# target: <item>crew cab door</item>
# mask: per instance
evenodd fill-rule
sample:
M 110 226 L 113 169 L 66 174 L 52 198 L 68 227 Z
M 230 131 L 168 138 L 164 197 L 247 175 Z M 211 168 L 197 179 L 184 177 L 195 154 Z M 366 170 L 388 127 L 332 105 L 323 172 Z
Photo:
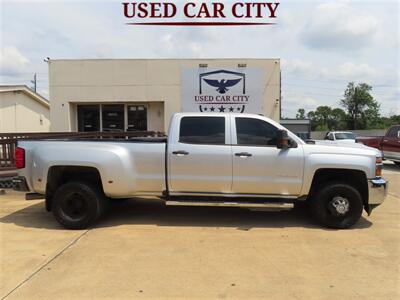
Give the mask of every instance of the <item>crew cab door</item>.
M 232 161 L 230 129 L 230 117 L 225 115 L 214 115 L 202 116 L 197 114 L 189 115 L 178 116 L 174 121 L 168 146 L 168 184 L 170 194 L 179 193 L 229 193 L 231 190 L 232 178 Z
M 277 143 L 278 128 L 271 124 L 261 117 L 247 117 L 236 116 L 231 119 L 232 135 L 233 184 L 232 188 L 233 193 L 246 194 L 281 195 L 289 196 L 294 195 L 299 195 L 302 186 L 303 170 L 304 165 L 303 150 L 300 144 L 296 148 L 282 149 L 278 149 L 276 145 Z

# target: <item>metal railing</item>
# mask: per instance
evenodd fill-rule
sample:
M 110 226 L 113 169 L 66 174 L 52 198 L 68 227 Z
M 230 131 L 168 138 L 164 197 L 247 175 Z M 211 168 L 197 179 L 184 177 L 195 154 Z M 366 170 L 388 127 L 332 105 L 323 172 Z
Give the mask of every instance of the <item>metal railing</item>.
M 13 138 L 9 139 L 2 139 L 0 136 L 0 171 L 5 171 L 14 170 L 15 168 L 15 160 L 14 156 L 15 146 L 17 141 L 18 140 Z
M 127 140 L 142 137 L 165 137 L 165 134 L 161 132 L 149 131 L 130 131 L 128 132 L 61 132 L 39 133 L 0 133 L 0 171 L 8 171 L 15 170 L 15 159 L 14 154 L 16 145 L 19 140 L 43 139 L 58 140 L 56 139 L 65 140 L 79 140 L 83 139 L 94 140 L 102 140 L 106 139 L 121 140 Z

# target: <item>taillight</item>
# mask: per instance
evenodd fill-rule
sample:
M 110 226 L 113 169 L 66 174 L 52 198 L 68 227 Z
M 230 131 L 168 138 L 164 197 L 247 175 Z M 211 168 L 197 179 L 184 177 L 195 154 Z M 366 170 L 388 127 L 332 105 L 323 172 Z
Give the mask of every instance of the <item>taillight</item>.
M 23 148 L 17 147 L 16 146 L 15 153 L 15 166 L 20 169 L 25 167 L 25 150 Z
M 381 157 L 377 157 L 376 160 L 376 168 L 375 175 L 376 177 L 380 177 L 382 174 L 382 172 L 383 162 Z

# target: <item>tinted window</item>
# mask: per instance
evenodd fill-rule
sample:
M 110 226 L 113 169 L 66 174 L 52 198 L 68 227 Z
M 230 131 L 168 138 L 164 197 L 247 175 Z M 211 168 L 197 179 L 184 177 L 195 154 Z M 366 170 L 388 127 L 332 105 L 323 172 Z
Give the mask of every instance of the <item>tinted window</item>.
M 103 105 L 102 108 L 102 113 L 103 131 L 124 131 L 124 105 Z
M 271 145 L 276 145 L 277 139 L 278 129 L 274 126 L 262 120 L 249 118 L 236 118 L 237 142 L 240 145 L 258 145 L 262 146 Z
M 205 144 L 225 144 L 225 117 L 182 117 L 180 125 L 180 134 L 179 141 L 184 143 Z
M 147 129 L 147 108 L 143 105 L 129 105 L 128 108 L 128 126 L 127 130 L 129 131 L 133 131 L 137 130 L 146 131 Z
M 394 127 L 388 132 L 387 136 L 390 137 L 398 138 L 399 137 L 398 133 L 399 134 L 398 132 L 400 131 L 400 128 L 396 127 Z
M 80 132 L 95 131 L 100 131 L 100 110 L 99 105 L 78 105 L 77 111 L 78 117 L 78 131 Z
M 335 136 L 337 140 L 348 139 L 355 139 L 355 135 L 352 133 L 336 133 Z

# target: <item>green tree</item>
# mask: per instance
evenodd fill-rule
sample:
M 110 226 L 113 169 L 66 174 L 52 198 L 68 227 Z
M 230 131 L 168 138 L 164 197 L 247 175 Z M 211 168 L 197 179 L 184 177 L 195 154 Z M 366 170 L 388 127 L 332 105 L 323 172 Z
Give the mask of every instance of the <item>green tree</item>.
M 368 129 L 374 127 L 379 126 L 380 114 L 380 105 L 373 97 L 370 93 L 372 91 L 372 87 L 365 83 L 360 83 L 356 86 L 353 82 L 349 82 L 346 89 L 344 94 L 344 98 L 340 102 L 341 106 L 344 107 L 347 113 L 347 118 L 350 129 Z
M 328 106 L 318 106 L 315 111 L 311 112 L 309 116 L 312 121 L 312 122 L 313 127 L 317 130 L 325 130 L 329 129 L 329 117 L 332 111 L 332 109 Z
M 343 130 L 347 129 L 346 119 L 346 115 L 345 111 L 339 108 L 334 108 L 333 110 L 332 108 L 329 124 L 329 128 L 332 130 Z
M 327 130 L 331 130 L 346 129 L 346 113 L 342 109 L 338 108 L 333 109 L 328 106 L 318 106 L 315 111 L 310 111 L 307 115 L 310 120 L 311 118 L 311 124 L 312 130 L 322 131 Z
M 393 125 L 395 125 L 400 124 L 400 115 L 392 115 L 389 117 L 383 117 L 382 116 L 381 121 L 383 124 L 383 128 L 387 128 Z
M 296 115 L 296 119 L 305 119 L 306 117 L 305 109 L 304 108 L 300 108 L 300 110 L 299 108 Z

